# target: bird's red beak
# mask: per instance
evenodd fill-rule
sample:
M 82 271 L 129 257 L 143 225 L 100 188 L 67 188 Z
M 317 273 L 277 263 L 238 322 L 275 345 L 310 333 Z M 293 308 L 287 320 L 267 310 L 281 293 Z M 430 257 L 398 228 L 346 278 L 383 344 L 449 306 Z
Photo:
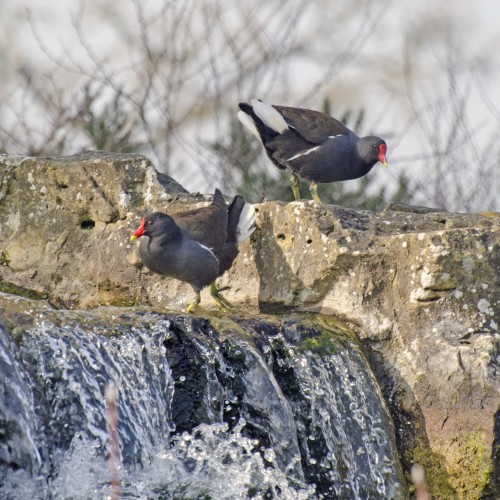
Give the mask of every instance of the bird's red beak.
M 383 164 L 384 167 L 388 167 L 388 163 L 386 157 L 387 148 L 386 144 L 381 144 L 379 147 L 379 153 L 378 157 L 379 161 Z
M 141 220 L 140 226 L 139 227 L 131 237 L 130 240 L 133 241 L 140 237 L 144 235 L 145 218 L 143 217 Z

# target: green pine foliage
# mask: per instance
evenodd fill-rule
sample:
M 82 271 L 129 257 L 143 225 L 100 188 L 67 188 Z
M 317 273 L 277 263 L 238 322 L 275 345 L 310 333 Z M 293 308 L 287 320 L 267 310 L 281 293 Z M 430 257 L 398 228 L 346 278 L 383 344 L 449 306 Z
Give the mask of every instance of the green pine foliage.
M 136 152 L 142 147 L 140 143 L 132 139 L 132 129 L 129 118 L 130 114 L 127 112 L 125 99 L 121 92 L 117 91 L 108 102 L 97 106 L 96 102 L 100 92 L 92 93 L 89 87 L 84 88 L 85 98 L 87 102 L 86 106 L 82 106 L 83 111 L 80 118 L 82 130 L 91 142 L 91 149 L 103 150 L 124 153 Z

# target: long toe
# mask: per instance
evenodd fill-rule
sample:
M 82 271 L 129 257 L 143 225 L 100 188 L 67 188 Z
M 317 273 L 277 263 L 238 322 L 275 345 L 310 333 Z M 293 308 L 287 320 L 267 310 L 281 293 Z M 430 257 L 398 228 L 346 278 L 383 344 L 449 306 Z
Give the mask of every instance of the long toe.
M 299 181 L 299 178 L 294 174 L 293 173 L 290 180 L 294 197 L 296 201 L 300 200 Z
M 227 309 L 231 309 L 235 307 L 235 306 L 228 301 L 220 292 L 221 290 L 217 289 L 217 288 L 214 282 L 210 288 L 210 292 L 217 306 L 221 311 L 225 311 Z M 222 289 L 226 289 L 229 287 L 226 287 Z
M 322 202 L 317 192 L 317 183 L 314 182 L 310 184 L 310 192 L 314 200 L 321 205 L 322 205 Z
M 196 292 L 195 293 L 195 297 L 191 303 L 190 303 L 186 309 L 186 313 L 188 314 L 192 312 L 195 307 L 199 304 L 201 299 L 199 290 Z
M 218 309 L 222 312 L 226 312 L 229 308 L 224 302 L 222 296 L 217 296 L 213 295 L 213 298 L 215 302 Z
M 231 309 L 235 308 L 235 306 L 230 302 L 221 294 L 219 292 L 218 296 L 219 300 L 223 303 L 226 308 Z

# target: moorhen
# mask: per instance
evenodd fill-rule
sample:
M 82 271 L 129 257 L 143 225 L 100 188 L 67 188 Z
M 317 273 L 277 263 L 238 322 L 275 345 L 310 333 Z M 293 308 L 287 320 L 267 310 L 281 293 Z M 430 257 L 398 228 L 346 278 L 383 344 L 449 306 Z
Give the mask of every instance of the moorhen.
M 254 230 L 255 211 L 252 205 L 247 203 L 242 196 L 237 195 L 228 208 L 220 190 L 216 188 L 212 203 L 208 206 L 168 215 L 160 212 L 151 213 L 142 218 L 140 225 L 131 238 L 131 240 L 143 237 L 139 246 L 139 255 L 142 261 L 151 271 L 189 283 L 195 291 L 195 299 L 187 306 L 186 313 L 190 312 L 200 303 L 200 292 L 204 287 L 211 285 L 210 291 L 217 305 L 221 309 L 233 307 L 220 293 L 215 284 L 215 280 L 231 267 L 238 253 L 238 244 L 249 238 Z
M 249 103 L 239 103 L 238 118 L 248 129 L 260 139 L 270 160 L 280 169 L 290 169 L 292 173 L 291 182 L 295 200 L 300 199 L 298 177 L 310 181 L 310 189 L 313 199 L 321 203 L 317 190 L 317 183 L 325 183 L 355 179 L 366 175 L 378 161 L 387 166 L 386 152 L 387 146 L 384 140 L 375 136 L 360 137 L 336 119 L 324 113 L 312 110 L 267 104 L 260 100 L 254 99 Z

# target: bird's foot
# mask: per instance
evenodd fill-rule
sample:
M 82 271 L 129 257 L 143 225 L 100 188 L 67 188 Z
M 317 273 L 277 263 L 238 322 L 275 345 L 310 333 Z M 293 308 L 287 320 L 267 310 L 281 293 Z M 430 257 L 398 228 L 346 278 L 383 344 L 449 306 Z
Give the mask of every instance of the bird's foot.
M 298 175 L 292 174 L 291 178 L 291 182 L 292 190 L 294 195 L 294 199 L 297 201 L 300 200 L 299 181 Z
M 216 287 L 215 283 L 212 283 L 210 289 L 210 293 L 214 300 L 219 310 L 224 311 L 236 307 L 228 301 L 220 292 L 229 289 L 229 287 L 224 287 L 220 289 Z
M 195 291 L 195 296 L 194 300 L 190 303 L 186 309 L 186 313 L 188 314 L 191 313 L 194 308 L 199 304 L 201 299 L 199 290 L 196 293 Z
M 310 187 L 309 189 L 313 199 L 318 203 L 322 206 L 322 202 L 317 192 L 317 183 L 315 182 L 311 182 Z

